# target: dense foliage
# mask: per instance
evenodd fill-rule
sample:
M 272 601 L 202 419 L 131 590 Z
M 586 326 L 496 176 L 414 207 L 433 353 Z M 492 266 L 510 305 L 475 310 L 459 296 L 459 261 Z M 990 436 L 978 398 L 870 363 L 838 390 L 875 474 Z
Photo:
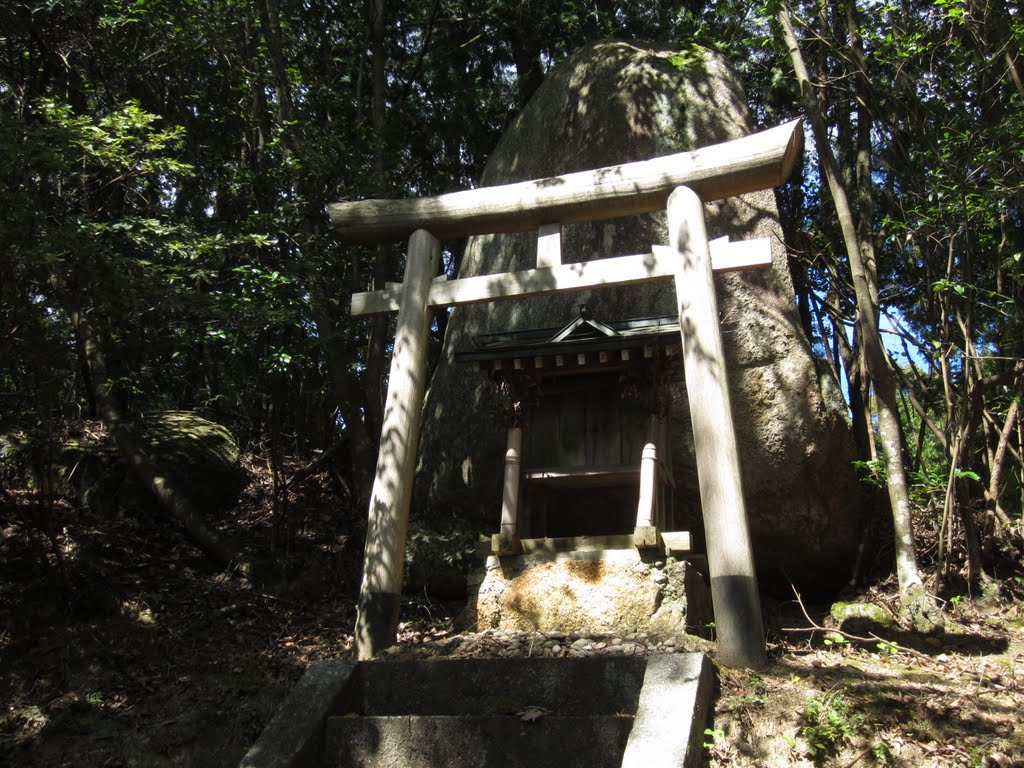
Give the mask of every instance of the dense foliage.
M 387 329 L 349 318 L 345 297 L 399 273 L 401 249 L 342 247 L 331 238 L 325 204 L 344 198 L 430 194 L 473 185 L 503 128 L 553 65 L 583 41 L 609 36 L 702 43 L 730 56 L 746 81 L 755 122 L 766 127 L 802 112 L 801 98 L 777 21 L 778 4 L 519 0 L 300 3 L 283 0 L 204 2 L 200 0 L 39 0 L 0 7 L 0 345 L 0 434 L 57 435 L 68 421 L 161 409 L 194 409 L 234 429 L 245 447 L 279 465 L 281 455 L 338 445 L 345 479 L 364 494 L 379 418 Z M 929 557 L 946 576 L 967 564 L 974 579 L 1018 550 L 1024 494 L 1020 405 L 1024 376 L 1024 61 L 1024 16 L 1019 5 L 988 0 L 908 0 L 900 4 L 829 1 L 798 3 L 791 10 L 836 159 L 849 187 L 861 237 L 872 244 L 882 325 L 900 384 L 906 462 Z M 781 192 L 801 307 L 818 350 L 846 384 L 865 468 L 879 469 L 861 320 L 837 217 L 812 140 L 802 183 Z M 445 268 L 455 270 L 461 246 L 451 243 Z

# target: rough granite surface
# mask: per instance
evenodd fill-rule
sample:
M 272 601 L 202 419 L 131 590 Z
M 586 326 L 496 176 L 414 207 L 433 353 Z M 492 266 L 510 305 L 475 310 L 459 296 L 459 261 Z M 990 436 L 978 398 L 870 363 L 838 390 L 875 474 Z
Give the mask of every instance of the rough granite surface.
M 706 206 L 708 237 L 771 238 L 774 263 L 769 271 L 718 275 L 716 281 L 745 498 L 761 584 L 787 589 L 790 579 L 805 590 L 826 589 L 849 580 L 861 535 L 863 502 L 852 467 L 853 447 L 849 427 L 832 380 L 821 380 L 799 317 L 773 191 L 769 190 Z M 587 46 L 554 69 L 495 149 L 481 181 L 483 185 L 506 183 L 639 160 L 721 142 L 751 133 L 744 93 L 722 58 L 703 49 L 653 47 L 606 41 Z M 472 349 L 476 334 L 563 326 L 585 301 L 598 319 L 610 321 L 675 313 L 674 288 L 669 281 L 454 308 L 425 406 L 415 501 L 418 510 L 452 510 L 480 519 L 484 533 L 498 530 L 505 433 L 494 418 L 496 395 L 483 373 L 454 361 L 455 353 Z M 663 213 L 564 227 L 562 260 L 570 262 L 649 251 L 652 244 L 668 242 Z M 671 419 L 676 528 L 692 531 L 698 551 L 703 547 L 698 484 L 685 385 L 674 387 Z M 460 277 L 533 267 L 536 238 L 528 234 L 471 237 L 461 264 Z

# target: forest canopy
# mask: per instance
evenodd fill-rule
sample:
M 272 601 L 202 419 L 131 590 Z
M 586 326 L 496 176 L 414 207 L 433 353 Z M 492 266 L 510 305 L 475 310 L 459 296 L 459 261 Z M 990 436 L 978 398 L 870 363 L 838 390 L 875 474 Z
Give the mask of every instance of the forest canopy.
M 0 11 L 0 433 L 44 444 L 62 440 L 77 420 L 125 421 L 153 411 L 193 410 L 233 431 L 245 451 L 266 457 L 280 472 L 282 456 L 334 450 L 345 486 L 362 498 L 372 468 L 389 352 L 387 323 L 350 318 L 346 297 L 401 275 L 402 248 L 343 246 L 332 235 L 324 208 L 337 200 L 434 194 L 473 186 L 503 130 L 553 66 L 583 42 L 608 37 L 694 43 L 718 50 L 733 63 L 745 84 L 756 129 L 818 114 L 822 132 L 809 131 L 803 177 L 778 192 L 799 306 L 816 353 L 844 385 L 866 480 L 885 487 L 888 463 L 880 444 L 877 380 L 891 375 L 899 445 L 921 553 L 940 576 L 997 577 L 1007 559 L 1018 559 L 1022 537 L 1024 334 L 1024 13 L 1019 4 L 984 0 L 880 2 L 610 2 L 385 0 L 351 3 L 48 0 L 5 3 Z M 874 281 L 861 296 L 850 237 Z M 462 245 L 447 243 L 444 269 L 457 272 Z M 27 470 L 6 468 L 5 483 L 24 481 Z M 874 360 L 870 339 L 875 326 L 885 343 Z M 848 193 L 847 222 L 837 201 L 837 183 Z M 804 70 L 795 70 L 794 41 Z

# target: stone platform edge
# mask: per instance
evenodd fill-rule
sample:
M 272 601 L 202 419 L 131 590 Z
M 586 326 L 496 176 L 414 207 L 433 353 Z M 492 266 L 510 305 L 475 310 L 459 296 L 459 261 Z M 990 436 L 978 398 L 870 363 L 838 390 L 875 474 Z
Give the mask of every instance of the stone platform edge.
M 275 713 L 267 726 L 240 762 L 238 768 L 316 768 L 327 718 L 339 710 L 346 692 L 347 684 L 356 668 L 356 662 L 333 660 L 320 660 L 312 663 Z

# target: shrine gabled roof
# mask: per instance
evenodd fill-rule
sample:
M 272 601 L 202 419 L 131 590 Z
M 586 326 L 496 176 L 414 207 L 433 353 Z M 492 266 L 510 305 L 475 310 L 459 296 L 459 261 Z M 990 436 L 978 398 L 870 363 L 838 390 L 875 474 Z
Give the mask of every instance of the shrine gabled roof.
M 561 328 L 541 328 L 474 336 L 475 349 L 457 353 L 456 358 L 460 361 L 483 361 L 558 355 L 571 355 L 580 353 L 642 348 L 652 344 L 657 346 L 678 345 L 680 341 L 680 329 L 678 316 L 638 318 L 612 322 L 602 322 L 592 318 L 584 308 L 580 316 Z

